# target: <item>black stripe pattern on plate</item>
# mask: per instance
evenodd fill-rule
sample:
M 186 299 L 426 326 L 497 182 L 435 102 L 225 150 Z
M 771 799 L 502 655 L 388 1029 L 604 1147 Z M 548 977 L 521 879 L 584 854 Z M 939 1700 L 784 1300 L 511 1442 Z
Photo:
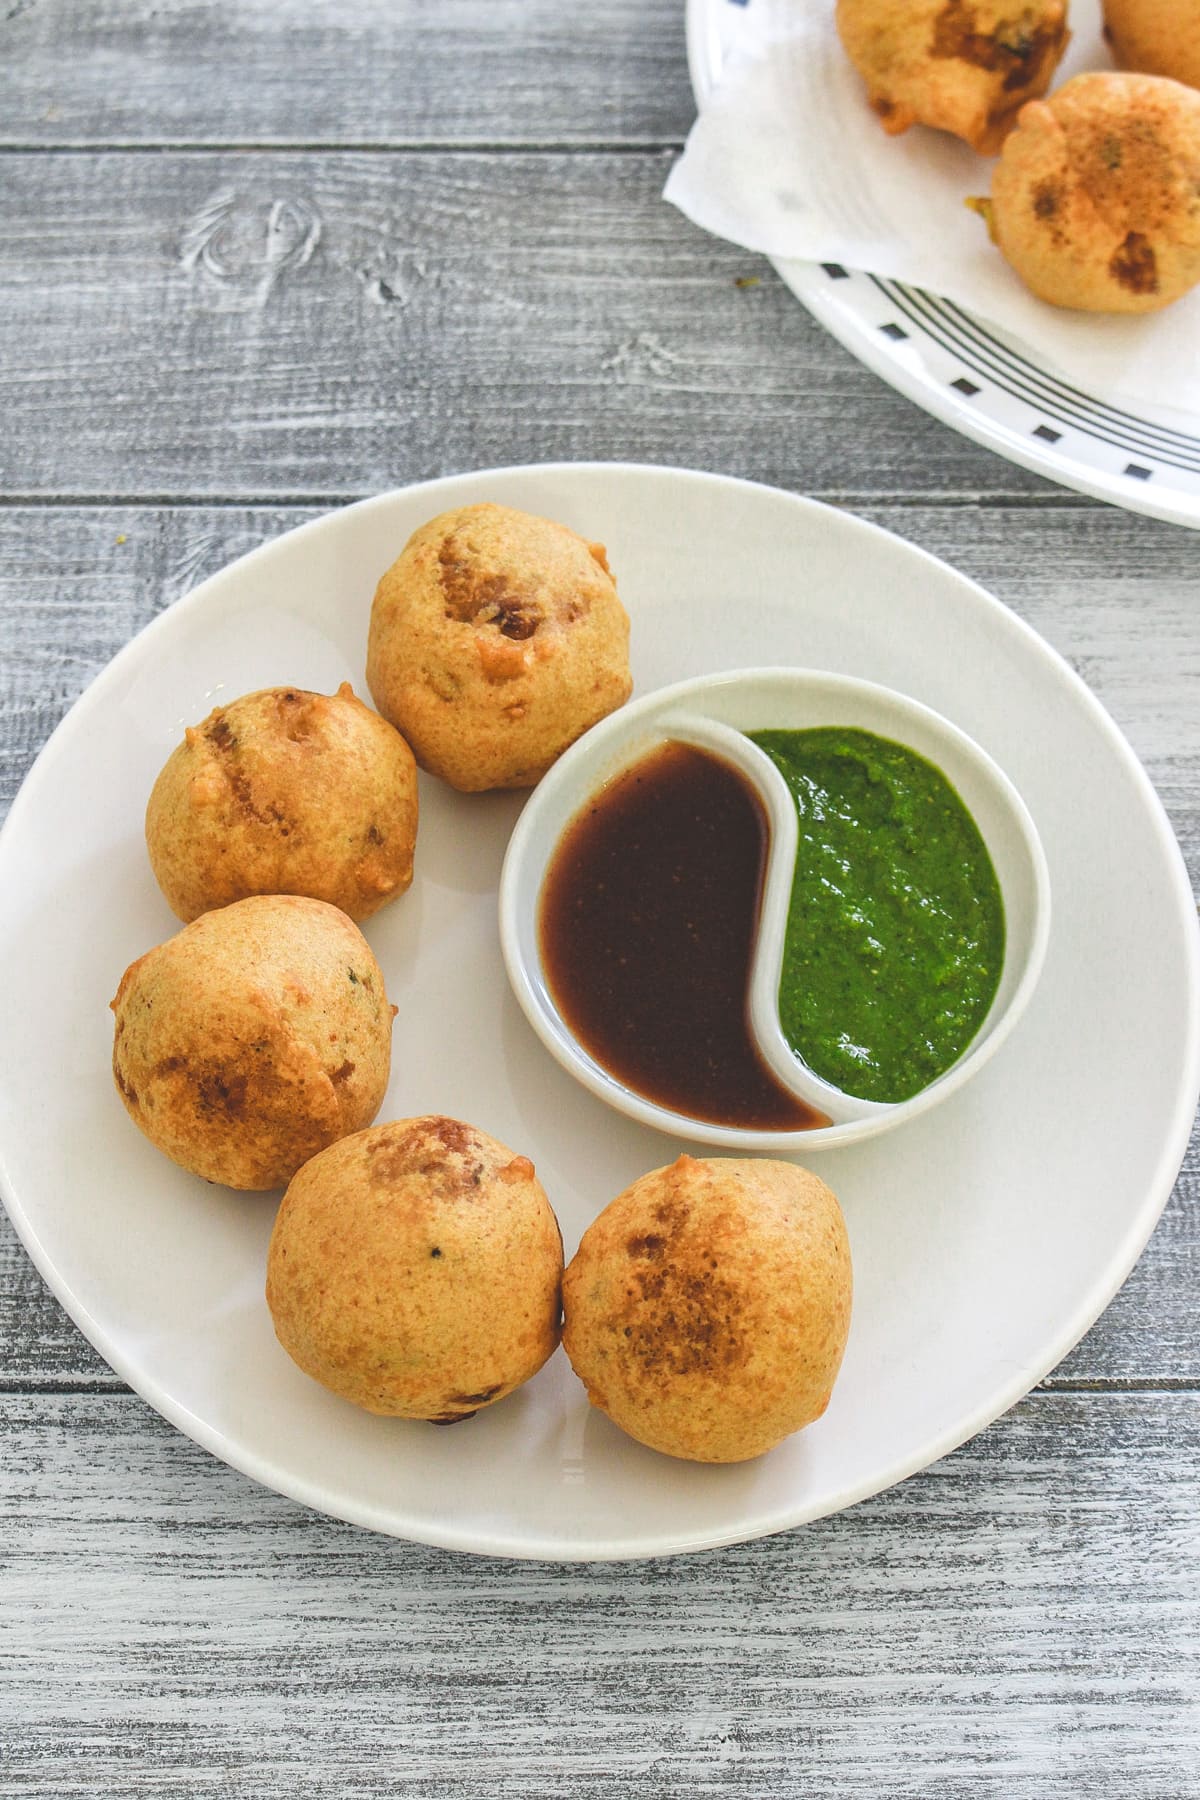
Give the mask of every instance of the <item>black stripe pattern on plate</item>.
M 993 338 L 981 324 L 951 302 L 871 275 L 870 280 L 910 323 L 983 381 L 1054 420 L 1055 424 L 1040 423 L 1031 434 L 1048 443 L 1059 441 L 1065 429 L 1073 426 L 1097 441 L 1147 460 L 1127 462 L 1122 471 L 1129 479 L 1144 482 L 1153 479 L 1155 462 L 1200 475 L 1200 438 L 1150 423 L 1122 409 L 1098 400 L 1041 369 L 1026 357 Z M 963 375 L 949 384 L 969 397 L 981 391 L 977 381 Z

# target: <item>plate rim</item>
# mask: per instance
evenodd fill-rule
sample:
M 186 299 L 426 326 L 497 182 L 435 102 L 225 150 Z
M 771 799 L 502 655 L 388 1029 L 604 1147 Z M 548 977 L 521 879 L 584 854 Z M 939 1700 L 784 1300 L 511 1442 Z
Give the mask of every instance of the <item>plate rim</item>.
M 1074 459 L 1041 440 L 1028 441 L 1002 422 L 978 411 L 935 378 L 922 363 L 916 367 L 888 338 L 874 335 L 862 319 L 846 310 L 822 284 L 823 264 L 768 256 L 767 260 L 794 297 L 857 361 L 919 408 L 983 448 L 1055 484 L 1131 512 L 1190 529 L 1200 530 L 1200 493 L 1191 499 L 1180 489 L 1156 489 Z M 700 111 L 719 76 L 723 57 L 717 20 L 722 5 L 748 6 L 752 0 L 685 0 L 686 53 L 694 100 Z M 972 323 L 990 333 L 994 328 L 971 312 Z
M 261 1485 L 319 1513 L 398 1539 L 454 1551 L 559 1564 L 642 1560 L 749 1542 L 832 1515 L 890 1488 L 960 1447 L 1009 1410 L 1055 1367 L 1102 1313 L 1135 1265 L 1167 1203 L 1189 1141 L 1200 1082 L 1200 929 L 1186 865 L 1161 800 L 1133 748 L 1098 698 L 1053 645 L 987 589 L 931 552 L 854 512 L 766 483 L 680 465 L 609 461 L 508 464 L 425 479 L 325 511 L 245 551 L 157 613 L 101 669 L 59 721 L 26 774 L 0 831 L 0 873 L 15 830 L 36 801 L 63 738 L 104 699 L 107 690 L 144 652 L 145 641 L 170 630 L 176 620 L 205 606 L 210 590 L 236 569 L 268 558 L 281 543 L 325 528 L 348 515 L 360 515 L 435 490 L 444 497 L 453 488 L 503 479 L 546 476 L 573 481 L 614 474 L 750 491 L 838 522 L 837 528 L 887 541 L 947 575 L 1051 663 L 1122 761 L 1141 795 L 1161 849 L 1173 899 L 1179 906 L 1191 1025 L 1172 1112 L 1172 1125 L 1155 1159 L 1151 1178 L 1106 1266 L 1106 1273 L 1061 1325 L 1046 1349 L 997 1387 L 971 1411 L 884 1471 L 876 1473 L 822 1505 L 777 1510 L 748 1527 L 735 1524 L 719 1532 L 704 1527 L 632 1549 L 626 1539 L 593 1539 L 568 1546 L 542 1539 L 537 1544 L 493 1530 L 485 1540 L 478 1531 L 395 1524 L 378 1506 L 338 1504 L 308 1479 L 298 1479 L 245 1449 L 179 1402 L 155 1378 L 147 1377 L 95 1320 L 84 1301 L 57 1271 L 10 1180 L 5 1146 L 0 1143 L 0 1197 L 21 1243 L 50 1290 L 98 1353 L 143 1401 L 200 1447 Z

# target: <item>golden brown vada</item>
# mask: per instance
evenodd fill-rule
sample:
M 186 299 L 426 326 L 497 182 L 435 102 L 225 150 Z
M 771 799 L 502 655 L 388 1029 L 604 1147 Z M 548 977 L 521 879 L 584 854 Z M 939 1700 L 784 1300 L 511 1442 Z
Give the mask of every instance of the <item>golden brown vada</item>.
M 899 134 L 917 122 L 955 134 L 984 155 L 997 152 L 1024 102 L 1045 92 L 1069 41 L 1066 0 L 889 0 L 837 0 L 837 29 L 850 59 L 867 84 L 869 101 L 889 134 Z
M 564 1347 L 591 1400 L 636 1440 L 670 1455 L 703 1462 L 735 1462 L 755 1457 L 822 1415 L 829 1401 L 849 1330 L 852 1280 L 848 1238 L 836 1197 L 816 1176 L 794 1164 L 764 1159 L 695 1159 L 685 1155 L 636 1181 L 593 1221 L 563 1277 Z
M 994 171 L 991 200 L 972 202 L 986 217 L 993 239 L 1022 280 L 1039 297 L 1057 306 L 1096 312 L 1145 313 L 1167 306 L 1200 281 L 1200 93 L 1179 83 L 1154 76 L 1110 72 L 1079 75 L 1049 98 L 1025 106 Z
M 197 1175 L 238 1189 L 263 1190 L 283 1185 L 309 1157 L 373 1119 L 388 1084 L 393 1009 L 388 1003 L 381 971 L 363 936 L 345 914 L 324 902 L 296 896 L 255 896 L 201 916 L 127 968 L 115 997 L 114 1081 L 130 1116 L 147 1137 L 174 1162 Z
M 463 791 L 533 786 L 567 746 L 629 697 L 628 621 L 602 549 L 561 524 L 491 503 L 462 507 L 439 516 L 417 530 L 378 584 L 370 622 L 367 679 L 377 706 L 411 744 L 419 764 Z
M 190 727 L 156 779 L 146 812 L 146 841 L 153 871 L 172 910 L 185 921 L 253 894 L 300 894 L 330 902 L 355 919 L 365 919 L 411 885 L 418 810 L 416 766 L 410 749 L 396 730 L 356 698 L 347 682 L 331 697 L 290 686 L 257 691 L 216 708 L 199 726 Z
M 1105 33 L 1119 68 L 1163 76 L 1200 89 L 1200 0 L 1104 0 Z
M 345 1139 L 308 1162 L 292 1180 L 278 1214 L 269 1250 L 266 1293 L 279 1341 L 301 1369 L 335 1393 L 375 1413 L 454 1423 L 503 1398 L 537 1372 L 559 1343 L 562 1243 L 554 1213 L 528 1159 L 460 1120 L 430 1116 L 384 1124 Z

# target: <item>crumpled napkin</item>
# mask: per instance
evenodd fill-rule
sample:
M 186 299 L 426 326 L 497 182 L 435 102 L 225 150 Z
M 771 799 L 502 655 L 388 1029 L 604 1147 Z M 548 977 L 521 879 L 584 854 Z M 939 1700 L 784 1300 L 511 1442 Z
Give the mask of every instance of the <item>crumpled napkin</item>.
M 920 287 L 947 298 L 1018 337 L 1059 376 L 1093 393 L 1114 394 L 1186 414 L 1200 411 L 1200 288 L 1157 314 L 1132 318 L 1062 311 L 1031 296 L 990 241 L 983 221 L 963 204 L 966 196 L 988 194 L 993 164 L 947 134 L 916 126 L 897 139 L 887 137 L 867 104 L 865 86 L 843 51 L 834 25 L 834 0 L 753 0 L 727 12 L 723 69 L 668 180 L 664 196 L 703 229 L 776 259 L 833 262 Z M 1071 44 L 1052 86 L 1086 69 L 1113 66 L 1101 33 L 1100 0 L 1071 0 Z

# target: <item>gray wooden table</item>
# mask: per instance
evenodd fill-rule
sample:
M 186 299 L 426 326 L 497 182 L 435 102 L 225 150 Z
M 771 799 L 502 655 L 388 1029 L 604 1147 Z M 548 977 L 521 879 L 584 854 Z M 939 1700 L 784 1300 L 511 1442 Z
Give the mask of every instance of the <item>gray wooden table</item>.
M 843 353 L 753 256 L 700 235 L 659 198 L 692 116 L 679 0 L 157 0 L 0 0 L 0 811 L 62 713 L 135 629 L 236 554 L 333 504 L 437 474 L 526 460 L 616 458 L 695 466 L 749 476 L 852 508 L 952 562 L 996 592 L 1072 661 L 1127 733 L 1163 796 L 1194 875 L 1200 872 L 1200 536 L 1089 502 L 1045 483 L 935 424 Z M 1009 1415 L 945 1462 L 849 1512 L 779 1538 L 675 1561 L 561 1569 L 452 1556 L 369 1535 L 306 1512 L 210 1459 L 129 1392 L 73 1327 L 0 1222 L 0 1794 L 543 1796 L 1185 1796 L 1200 1793 L 1200 1233 L 1196 1139 L 1162 1223 L 1126 1287 L 1070 1358 Z

